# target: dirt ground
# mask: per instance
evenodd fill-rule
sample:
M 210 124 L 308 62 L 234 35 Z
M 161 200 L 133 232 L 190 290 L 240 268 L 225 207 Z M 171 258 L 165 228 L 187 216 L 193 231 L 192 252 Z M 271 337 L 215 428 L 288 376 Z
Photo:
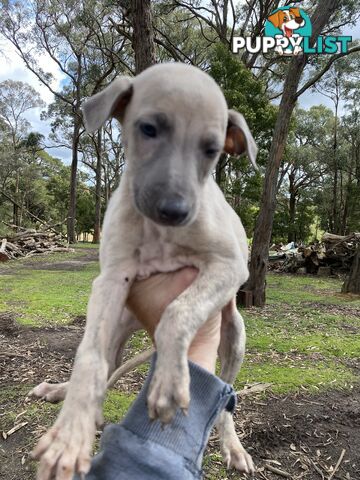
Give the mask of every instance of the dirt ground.
M 355 386 L 351 391 L 330 391 L 313 396 L 305 392 L 296 395 L 276 396 L 270 393 L 243 397 L 239 402 L 236 415 L 237 431 L 244 445 L 252 455 L 257 467 L 256 480 L 303 479 L 325 479 L 360 480 L 360 386 Z M 74 354 L 84 327 L 84 317 L 75 318 L 72 325 L 64 327 L 32 328 L 19 326 L 12 314 L 1 314 L 0 319 L 0 383 L 2 392 L 0 410 L 0 465 L 0 478 L 6 480 L 34 480 L 34 468 L 29 459 L 29 453 L 36 440 L 44 431 L 40 407 L 27 423 L 11 434 L 11 426 L 21 424 L 21 416 L 38 402 L 26 399 L 27 387 L 43 381 L 60 382 L 68 379 Z M 230 479 L 245 478 L 235 472 L 223 470 L 215 435 L 211 435 L 205 465 L 205 479 Z M 133 372 L 116 385 L 121 391 L 137 393 L 144 379 L 141 374 Z M 3 421 L 8 411 L 20 412 L 10 425 Z M 359 365 L 355 361 L 354 368 Z
M 359 479 L 360 457 L 360 390 L 358 387 L 350 391 L 333 391 L 315 396 L 304 394 L 279 397 L 270 394 L 265 397 L 253 396 L 241 400 L 236 416 L 237 431 L 258 465 L 258 472 L 255 478 L 262 479 L 297 478 L 318 479 L 328 479 L 343 450 L 345 451 L 341 464 L 333 478 L 338 479 Z M 77 318 L 72 326 L 58 328 L 27 328 L 17 326 L 11 316 L 3 315 L 0 319 L 0 348 L 1 382 L 2 388 L 25 385 L 33 385 L 44 380 L 55 382 L 64 381 L 69 377 L 73 357 L 83 329 L 83 319 Z M 2 438 L 0 476 L 6 480 L 34 479 L 28 469 L 27 460 L 28 454 L 35 437 L 42 431 L 41 424 L 29 423 L 6 439 Z M 220 464 L 217 454 L 218 446 L 214 435 L 210 441 L 209 457 L 217 459 L 207 462 L 206 475 L 214 479 Z M 142 378 L 140 374 L 134 373 L 125 379 L 119 387 L 123 391 L 138 391 Z M 1 405 L 0 416 L 9 408 L 14 409 L 14 398 L 9 398 L 9 402 L 5 402 Z M 15 399 L 16 404 L 26 409 L 28 404 L 23 394 Z M 221 476 L 217 478 L 238 478 L 237 474 L 229 473 L 228 477 Z M 271 467 L 280 470 L 281 474 L 269 471 Z

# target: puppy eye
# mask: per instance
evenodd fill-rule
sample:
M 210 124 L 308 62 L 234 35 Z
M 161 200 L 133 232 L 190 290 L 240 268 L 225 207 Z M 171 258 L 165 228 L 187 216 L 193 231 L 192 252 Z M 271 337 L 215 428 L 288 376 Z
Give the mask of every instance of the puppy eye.
M 156 127 L 151 124 L 147 123 L 141 123 L 140 126 L 140 130 L 143 134 L 143 135 L 147 137 L 154 138 L 157 136 L 157 131 Z
M 205 155 L 210 158 L 211 158 L 215 157 L 218 153 L 219 152 L 218 149 L 213 148 L 209 148 L 205 150 Z

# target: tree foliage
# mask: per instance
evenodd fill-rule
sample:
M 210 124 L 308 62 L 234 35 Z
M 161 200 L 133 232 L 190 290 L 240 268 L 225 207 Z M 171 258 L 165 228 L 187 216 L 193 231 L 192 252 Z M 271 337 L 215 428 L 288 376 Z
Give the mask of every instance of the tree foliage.
M 285 0 L 235 2 L 231 0 L 214 1 L 186 0 L 107 1 L 92 0 L 76 1 L 40 0 L 10 2 L 3 0 L 0 4 L 0 34 L 14 46 L 26 66 L 53 94 L 53 101 L 45 108 L 38 94 L 27 84 L 7 80 L 0 85 L 0 189 L 7 194 L 0 204 L 1 219 L 19 226 L 28 225 L 31 221 L 26 212 L 30 211 L 49 222 L 67 221 L 69 240 L 81 232 L 98 234 L 99 225 L 112 191 L 119 183 L 125 164 L 120 127 L 110 121 L 97 133 L 85 136 L 81 115 L 81 101 L 104 87 L 118 75 L 130 75 L 155 61 L 184 61 L 207 71 L 222 88 L 229 106 L 241 112 L 247 120 L 259 146 L 259 173 L 253 170 L 246 158 L 233 158 L 222 155 L 214 175 L 230 203 L 241 217 L 249 236 L 255 238 L 253 250 L 262 274 L 254 276 L 262 299 L 269 241 L 310 241 L 324 229 L 341 235 L 360 230 L 360 130 L 359 126 L 360 68 L 359 45 L 354 41 L 348 54 L 301 56 L 291 59 L 272 53 L 267 54 L 242 52 L 234 56 L 229 49 L 235 35 L 260 36 L 269 15 L 274 9 L 295 3 Z M 317 2 L 303 1 L 300 6 L 312 17 L 315 34 L 339 35 L 358 21 L 360 1 L 356 0 Z M 46 138 L 31 130 L 27 115 L 33 108 L 43 108 L 42 119 L 50 124 L 52 133 Z M 317 105 L 305 110 L 299 107 L 298 101 L 305 92 L 311 92 L 322 93 L 333 108 Z M 60 146 L 71 152 L 71 166 L 52 157 L 48 148 Z M 62 80 L 57 85 L 52 74 L 39 59 L 44 56 L 56 64 Z M 153 40 L 155 47 L 141 43 L 142 33 Z M 146 14 L 146 23 L 138 16 L 143 7 Z

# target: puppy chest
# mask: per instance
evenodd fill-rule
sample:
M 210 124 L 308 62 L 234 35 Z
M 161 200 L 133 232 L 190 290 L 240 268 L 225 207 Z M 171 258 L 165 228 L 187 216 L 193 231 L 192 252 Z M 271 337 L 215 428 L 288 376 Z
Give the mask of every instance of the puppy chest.
M 176 244 L 172 239 L 167 238 L 166 232 L 159 232 L 159 230 L 148 228 L 144 228 L 144 234 L 141 245 L 137 248 L 136 253 L 138 264 L 138 278 L 145 278 L 155 273 L 174 271 L 182 267 L 192 264 L 190 252 Z
M 182 267 L 191 264 L 187 255 L 181 255 L 175 245 L 167 243 L 146 243 L 139 248 L 137 253 L 138 255 L 138 271 L 137 278 L 145 278 L 155 273 L 164 272 L 169 272 L 174 271 Z

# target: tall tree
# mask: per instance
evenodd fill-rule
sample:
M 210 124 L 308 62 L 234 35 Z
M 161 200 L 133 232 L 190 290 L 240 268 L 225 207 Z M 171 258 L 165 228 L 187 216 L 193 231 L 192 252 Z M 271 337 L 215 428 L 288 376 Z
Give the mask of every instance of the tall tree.
M 133 31 L 132 40 L 135 57 L 135 72 L 137 74 L 155 63 L 155 54 L 154 33 L 152 19 L 151 4 L 151 0 L 133 0 L 131 8 L 131 15 L 133 26 Z
M 71 118 L 71 146 L 72 154 L 68 222 L 68 240 L 72 242 L 76 241 L 75 229 L 76 223 L 76 195 L 79 143 L 82 132 L 81 102 L 84 95 L 95 93 L 105 79 L 115 68 L 115 62 L 123 63 L 120 53 L 122 40 L 114 43 L 114 35 L 108 35 L 112 27 L 108 19 L 110 13 L 107 6 L 94 0 L 61 2 L 60 0 L 36 0 L 30 3 L 22 0 L 18 2 L 0 2 L 0 31 L 14 46 L 27 67 L 53 94 L 57 100 L 65 105 Z M 41 68 L 38 59 L 45 54 L 51 58 L 61 73 L 62 77 L 61 90 L 53 87 L 53 76 Z M 90 91 L 86 86 L 87 82 L 92 84 Z M 98 58 L 97 65 L 94 65 L 94 58 Z M 93 79 L 96 72 L 97 78 Z
M 20 227 L 20 220 L 19 213 L 21 202 L 19 195 L 20 174 L 22 165 L 22 153 L 21 149 L 22 143 L 30 127 L 30 123 L 25 119 L 24 115 L 28 110 L 45 106 L 45 103 L 42 101 L 38 92 L 28 84 L 20 81 L 8 80 L 0 83 L 0 117 L 3 122 L 11 140 L 11 151 L 9 152 L 15 174 L 15 179 L 13 188 L 13 198 L 15 201 L 13 204 L 13 224 Z
M 265 281 L 267 270 L 269 249 L 276 203 L 276 195 L 279 171 L 289 130 L 291 116 L 296 104 L 297 98 L 322 77 L 317 74 L 298 90 L 300 81 L 305 68 L 309 60 L 309 55 L 304 54 L 293 58 L 290 62 L 284 85 L 276 123 L 265 176 L 262 196 L 260 204 L 260 209 L 255 228 L 250 263 L 250 277 L 247 283 L 246 288 L 252 291 L 255 306 L 261 306 L 265 305 Z M 311 44 L 313 44 L 340 6 L 339 0 L 320 0 L 311 18 L 313 29 Z M 341 58 L 342 54 L 337 54 L 327 63 L 322 72 L 323 75 L 337 58 Z M 353 52 L 358 50 L 354 47 Z
M 301 199 L 307 200 L 309 190 L 313 191 L 318 188 L 325 173 L 329 171 L 329 161 L 332 151 L 329 147 L 331 143 L 334 121 L 334 117 L 330 109 L 321 105 L 311 107 L 308 111 L 300 109 L 296 110 L 294 117 L 292 131 L 289 136 L 280 176 L 283 181 L 281 191 L 287 190 L 288 210 L 286 230 L 288 242 L 304 240 L 303 232 L 300 228 L 297 212 Z

